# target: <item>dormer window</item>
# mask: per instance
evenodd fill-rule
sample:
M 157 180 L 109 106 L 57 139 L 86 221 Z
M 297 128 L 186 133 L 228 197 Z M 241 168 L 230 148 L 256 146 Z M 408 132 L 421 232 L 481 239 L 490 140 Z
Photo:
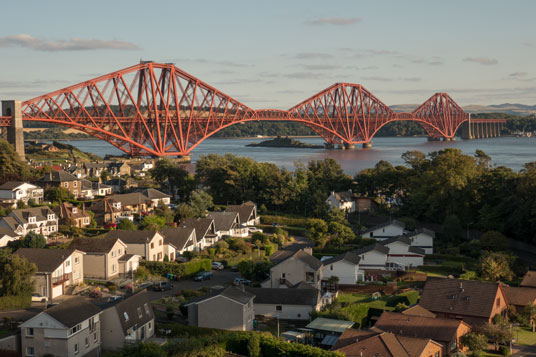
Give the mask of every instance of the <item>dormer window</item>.
M 124 312 L 124 317 L 126 322 L 127 321 L 129 320 L 129 316 L 128 316 L 127 312 Z
M 47 217 L 48 220 L 54 220 L 55 219 L 55 215 L 53 214 L 48 214 Z
M 36 221 L 36 217 L 28 217 L 28 223 L 35 223 Z
M 75 214 L 79 213 L 78 212 L 78 211 L 77 207 L 73 207 L 72 209 L 72 213 Z

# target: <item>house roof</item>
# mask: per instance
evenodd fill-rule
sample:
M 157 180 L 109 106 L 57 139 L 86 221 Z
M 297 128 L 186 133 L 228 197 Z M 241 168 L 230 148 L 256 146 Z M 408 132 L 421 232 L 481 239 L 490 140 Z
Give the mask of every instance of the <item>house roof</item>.
M 0 190 L 13 190 L 26 183 L 22 181 L 9 181 L 1 185 L 0 186 Z
M 318 317 L 308 324 L 306 328 L 325 331 L 341 333 L 350 328 L 354 325 L 354 322 L 350 321 Z
M 48 309 L 43 312 L 47 314 L 65 326 L 70 328 L 100 313 L 101 309 L 86 299 L 81 297 L 74 297 L 63 302 Z
M 399 339 L 394 334 L 386 332 L 377 334 L 337 349 L 337 352 L 340 352 L 347 356 L 364 356 L 401 357 L 412 357 L 404 347 Z
M 360 249 L 352 251 L 354 254 L 358 255 L 366 253 L 373 251 L 377 251 L 384 254 L 389 254 L 389 248 L 383 245 L 378 243 L 374 243 L 374 244 L 369 245 Z
M 535 302 L 536 300 L 536 288 L 526 287 L 511 287 L 502 285 L 502 288 L 506 296 L 506 298 L 509 304 L 514 305 L 521 306 L 525 306 Z
M 436 316 L 435 314 L 424 308 L 419 305 L 415 305 L 401 312 L 401 313 L 405 315 L 417 316 L 435 318 Z
M 238 212 L 209 212 L 208 217 L 212 218 L 214 221 L 216 231 L 227 231 L 232 229 L 236 219 L 238 215 Z
M 51 182 L 56 182 L 54 183 L 61 182 L 75 181 L 79 180 L 78 178 L 67 172 L 62 170 L 63 171 L 53 171 L 49 173 L 46 174 L 37 181 L 40 182 L 44 182 L 42 183 Z
M 22 209 L 17 209 L 10 212 L 9 216 L 13 217 L 20 223 L 28 223 L 28 217 L 36 217 L 36 221 L 40 221 L 47 220 L 47 215 L 55 213 L 48 207 L 46 206 L 39 207 L 34 207 Z
M 398 226 L 402 228 L 405 228 L 405 223 L 394 219 L 388 221 L 372 227 L 362 232 L 362 233 L 366 233 L 392 225 L 394 225 Z
M 65 219 L 75 219 L 87 217 L 90 217 L 90 214 L 88 213 L 83 209 L 76 207 L 76 213 L 74 213 L 74 208 L 75 208 L 71 203 L 65 202 L 63 202 L 53 209 L 54 213 L 60 218 Z
M 115 309 L 118 315 L 124 335 L 128 330 L 135 326 L 142 326 L 155 318 L 155 316 L 147 295 L 147 291 L 145 289 L 125 298 L 114 302 L 112 307 L 108 308 Z M 145 308 L 147 306 L 148 314 Z
M 140 192 L 132 192 L 134 193 L 118 194 L 108 196 L 109 199 L 113 199 L 119 202 L 123 205 L 133 206 L 138 204 L 145 203 L 148 201 L 152 202 L 149 198 L 142 193 Z
M 15 238 L 19 236 L 10 228 L 6 226 L 0 226 L 0 237 L 7 236 Z
M 134 257 L 138 255 L 135 254 L 125 254 L 119 258 L 118 261 L 123 262 L 127 262 Z
M 113 247 L 119 239 L 118 237 L 106 237 L 102 238 L 74 238 L 68 248 L 77 249 L 84 252 L 89 253 L 108 253 Z
M 128 245 L 129 244 L 142 244 L 149 243 L 155 236 L 158 232 L 153 231 L 141 230 L 136 231 L 126 230 L 113 230 L 106 233 L 106 238 L 119 238 L 123 242 Z
M 383 332 L 378 329 L 372 328 L 361 330 L 363 329 L 356 329 L 350 328 L 345 330 L 332 348 L 333 350 L 338 349 L 343 347 L 354 343 L 357 341 L 366 339 L 377 335 Z
M 351 190 L 347 190 L 347 191 L 336 192 L 332 192 L 333 196 L 335 197 L 337 201 L 342 202 L 342 201 L 349 202 L 355 200 L 355 195 Z
M 429 277 L 426 282 L 424 288 L 419 304 L 423 307 L 433 312 L 439 312 L 453 314 L 475 316 L 489 318 L 491 315 L 497 292 L 501 288 L 499 283 L 478 281 L 440 278 L 433 278 Z
M 255 210 L 255 205 L 250 204 L 246 203 L 247 204 L 235 205 L 229 205 L 227 206 L 225 211 L 228 212 L 238 212 L 239 216 L 240 223 L 244 223 L 248 221 L 253 214 L 254 216 Z
M 192 227 L 182 226 L 175 228 L 166 228 L 161 231 L 161 235 L 162 234 L 166 243 L 170 243 L 178 249 L 181 250 L 191 245 L 195 244 L 195 228 Z M 193 241 L 189 241 L 189 239 L 192 235 L 194 232 Z
M 434 238 L 436 236 L 434 231 L 424 227 L 420 227 L 422 228 L 418 228 L 412 232 L 405 234 L 406 237 L 412 237 L 417 235 L 423 233 L 427 234 Z
M 301 261 L 306 264 L 313 269 L 316 270 L 320 269 L 322 266 L 322 262 L 316 258 L 311 255 L 300 249 L 300 250 L 294 252 L 290 252 L 290 254 L 284 259 L 279 261 L 277 264 L 280 264 L 289 259 L 293 257 Z
M 360 261 L 360 256 L 352 252 L 346 252 L 331 258 L 324 261 L 323 262 L 324 265 L 332 264 L 341 261 L 345 261 L 351 264 L 358 265 Z
M 106 197 L 93 203 L 89 208 L 92 212 L 98 213 L 113 212 L 120 212 L 121 210 L 113 206 L 113 203 L 117 203 L 118 201 Z
M 524 276 L 522 281 L 520 285 L 522 286 L 531 287 L 536 287 L 536 271 L 533 271 L 529 270 Z
M 385 331 L 395 333 L 401 336 L 415 337 L 432 339 L 432 340 L 443 343 L 448 343 L 456 339 L 458 328 L 463 324 L 469 326 L 461 320 L 453 319 L 427 317 L 410 315 L 399 313 L 384 311 L 376 323 L 374 327 Z
M 37 267 L 37 272 L 48 273 L 52 273 L 76 250 L 71 248 L 69 249 L 57 249 L 35 248 L 20 248 L 14 253 L 20 257 L 24 258 L 30 262 L 34 263 Z
M 298 283 L 294 284 L 296 285 L 291 286 L 292 289 L 314 289 L 316 290 L 317 288 L 311 284 L 306 282 L 302 280 Z
M 180 220 L 180 225 L 183 226 L 195 228 L 196 235 L 200 241 L 208 232 L 210 228 L 213 223 L 213 218 L 186 218 Z
M 191 300 L 186 304 L 184 306 L 190 305 L 195 303 L 199 303 L 214 297 L 217 296 L 223 296 L 234 301 L 239 303 L 243 305 L 247 304 L 249 301 L 255 297 L 255 295 L 249 292 L 233 286 L 231 286 L 224 289 L 219 289 L 215 290 L 208 294 L 195 298 Z
M 277 288 L 257 288 L 245 287 L 246 291 L 254 295 L 255 295 L 254 304 L 265 304 L 288 305 L 299 305 L 316 306 L 320 298 L 320 293 L 318 289 L 297 289 L 289 288 L 285 289 Z
M 6 216 L 8 217 L 3 217 L 1 220 L 10 230 L 15 231 L 20 225 L 14 217 Z
M 395 236 L 397 237 L 392 237 L 384 240 L 380 242 L 380 244 L 385 245 L 387 245 L 396 242 L 400 242 L 405 244 L 409 246 L 411 246 L 411 240 L 408 238 L 404 236 Z
M 304 241 L 295 242 L 275 252 L 269 257 L 270 261 L 276 264 L 286 259 L 294 254 L 299 250 L 301 250 L 305 248 L 309 248 L 314 246 L 314 242 Z
M 147 189 L 142 189 L 135 191 L 141 193 L 148 198 L 152 200 L 155 199 L 157 199 L 170 198 L 171 196 L 164 193 L 160 191 L 153 188 L 145 188 Z

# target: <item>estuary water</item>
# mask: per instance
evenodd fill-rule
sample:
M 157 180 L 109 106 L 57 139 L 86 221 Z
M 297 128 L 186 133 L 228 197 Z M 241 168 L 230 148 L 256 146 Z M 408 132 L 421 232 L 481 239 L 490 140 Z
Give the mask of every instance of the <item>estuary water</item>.
M 449 142 L 428 142 L 426 137 L 378 137 L 373 140 L 373 146 L 369 149 L 362 149 L 360 145 L 352 150 L 289 148 L 247 147 L 247 143 L 264 141 L 267 138 L 243 139 L 233 138 L 229 139 L 217 138 L 209 138 L 200 144 L 192 151 L 191 156 L 193 162 L 197 161 L 201 155 L 231 153 L 239 156 L 250 157 L 258 161 L 275 163 L 280 166 L 292 170 L 295 162 L 306 163 L 311 160 L 321 160 L 329 157 L 338 161 L 346 173 L 352 175 L 366 168 L 372 167 L 380 160 L 390 161 L 393 165 L 404 164 L 401 156 L 405 151 L 415 150 L 427 153 L 450 147 L 461 149 L 464 154 L 473 155 L 478 148 L 491 156 L 493 165 L 506 166 L 516 170 L 521 170 L 524 163 L 536 161 L 536 137 L 529 138 L 525 137 L 503 137 L 475 140 L 460 140 Z M 122 155 L 121 151 L 106 142 L 98 140 L 58 140 L 74 146 L 85 152 L 89 152 L 103 157 L 107 154 L 116 155 Z M 314 137 L 297 139 L 303 142 L 320 145 L 324 143 L 323 139 Z

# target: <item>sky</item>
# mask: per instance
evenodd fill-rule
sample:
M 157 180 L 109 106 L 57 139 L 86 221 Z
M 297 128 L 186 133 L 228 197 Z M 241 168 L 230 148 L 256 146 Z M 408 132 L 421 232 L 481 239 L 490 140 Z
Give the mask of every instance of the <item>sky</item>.
M 18 0 L 2 4 L 0 23 L 0 99 L 28 99 L 133 65 L 142 60 L 169 62 L 254 109 L 268 108 L 287 109 L 334 83 L 341 82 L 360 83 L 386 104 L 420 104 L 437 92 L 448 92 L 460 105 L 516 103 L 536 105 L 536 0 L 496 0 L 330 1 L 266 1 L 244 0 L 164 1 L 110 0 L 102 1 Z

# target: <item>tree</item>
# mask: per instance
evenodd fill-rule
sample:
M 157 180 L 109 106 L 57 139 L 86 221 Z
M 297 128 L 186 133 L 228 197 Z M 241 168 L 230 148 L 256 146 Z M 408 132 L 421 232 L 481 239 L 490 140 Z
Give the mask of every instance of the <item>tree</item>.
M 308 232 L 309 238 L 323 246 L 326 244 L 327 240 L 328 225 L 324 220 L 316 218 L 307 219 L 306 224 Z
M 74 199 L 74 195 L 67 189 L 62 187 L 50 187 L 45 190 L 44 195 L 45 199 L 51 202 L 62 202 L 70 199 Z
M 25 296 L 30 295 L 33 291 L 33 282 L 32 278 L 37 270 L 36 264 L 31 263 L 15 254 L 9 254 L 3 249 L 0 254 L 0 280 L 2 287 L 2 296 Z
M 186 203 L 182 203 L 177 207 L 176 220 L 179 220 L 185 218 L 201 218 L 205 217 L 209 209 L 213 208 L 214 204 L 211 195 L 205 191 L 193 191 L 190 196 L 190 200 Z
M 152 177 L 162 186 L 168 184 L 172 195 L 178 194 L 182 200 L 186 200 L 189 196 L 190 192 L 195 188 L 195 178 L 185 170 L 177 165 L 172 159 L 164 158 L 157 161 L 154 168 L 150 169 L 149 171 Z
M 45 237 L 41 234 L 31 231 L 21 239 L 9 242 L 8 246 L 14 250 L 21 248 L 47 248 L 47 241 Z
M 135 223 L 128 219 L 122 219 L 117 226 L 117 229 L 124 230 L 136 230 L 138 229 Z
M 149 216 L 145 216 L 141 224 L 141 229 L 143 230 L 158 231 L 165 227 L 166 226 L 166 222 L 165 218 L 154 215 L 147 215 Z
M 498 281 L 502 279 L 508 280 L 512 280 L 514 276 L 511 267 L 515 258 L 511 255 L 504 253 L 488 252 L 483 256 L 482 256 L 479 262 L 480 274 L 483 279 L 493 281 Z
M 445 219 L 442 225 L 442 229 L 444 238 L 448 241 L 452 241 L 456 242 L 461 238 L 463 234 L 463 230 L 459 218 L 455 215 L 448 215 Z
M 512 333 L 509 327 L 505 324 L 493 324 L 487 323 L 479 327 L 478 331 L 484 335 L 485 335 L 487 339 L 493 342 L 495 346 L 495 350 L 498 350 L 499 344 L 503 344 L 512 339 L 513 337 Z
M 0 182 L 13 181 L 23 181 L 30 180 L 33 176 L 33 172 L 29 165 L 24 161 L 20 159 L 13 146 L 4 140 L 0 139 Z
M 480 241 L 482 249 L 495 252 L 502 251 L 506 251 L 509 245 L 508 240 L 502 233 L 495 231 L 489 231 L 485 233 L 480 237 Z
M 460 342 L 470 350 L 473 354 L 475 356 L 479 355 L 481 352 L 487 348 L 487 341 L 488 341 L 486 336 L 480 333 L 471 332 L 466 334 L 461 337 Z
M 174 218 L 174 213 L 164 202 L 160 201 L 157 207 L 155 208 L 154 213 L 156 215 L 164 218 L 166 222 L 166 224 L 170 224 L 173 222 Z
M 531 303 L 524 307 L 524 314 L 526 315 L 529 322 L 532 328 L 532 332 L 535 332 L 536 328 L 536 320 L 535 322 L 536 316 L 536 304 L 532 303 Z
M 136 357 L 140 356 L 149 357 L 167 357 L 167 353 L 165 351 L 161 346 L 156 343 L 152 342 L 141 342 L 134 345 L 124 347 L 120 355 L 122 357 Z
M 102 181 L 103 182 L 107 181 L 109 179 L 110 175 L 110 174 L 107 170 L 103 170 L 100 175 L 100 177 Z
M 341 245 L 350 241 L 354 240 L 356 237 L 355 233 L 353 232 L 351 228 L 343 224 L 336 222 L 331 222 L 328 227 L 330 238 L 330 243 L 332 242 L 336 244 Z
M 252 333 L 249 338 L 248 341 L 247 345 L 248 355 L 250 357 L 259 357 L 261 354 L 260 340 L 260 336 L 256 333 Z

